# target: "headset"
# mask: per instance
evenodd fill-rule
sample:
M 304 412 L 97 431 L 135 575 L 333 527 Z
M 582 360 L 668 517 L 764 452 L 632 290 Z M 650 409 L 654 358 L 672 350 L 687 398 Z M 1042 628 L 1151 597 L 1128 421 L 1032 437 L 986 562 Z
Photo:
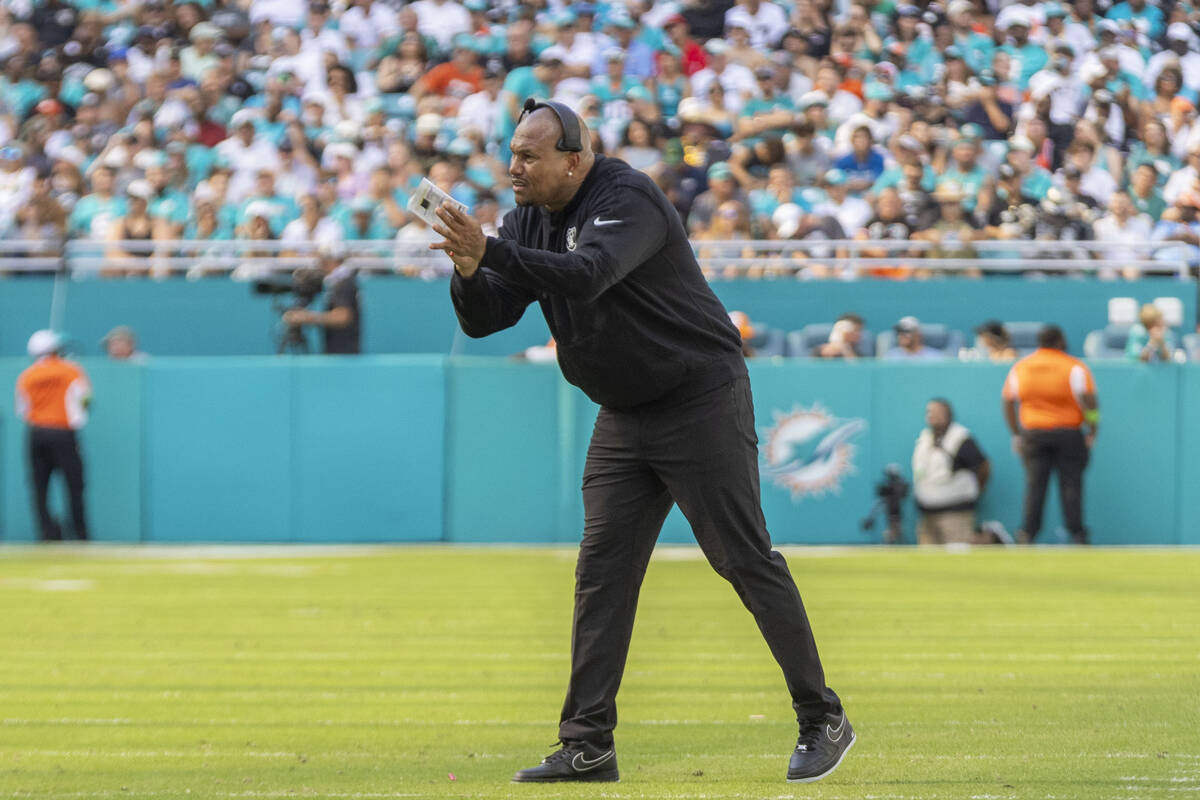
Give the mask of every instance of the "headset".
M 556 144 L 557 151 L 570 152 L 581 152 L 583 148 L 581 139 L 582 135 L 579 119 L 575 112 L 563 103 L 540 100 L 531 96 L 525 101 L 522 112 L 518 120 L 518 124 L 529 114 L 541 108 L 548 108 L 556 115 L 564 131 Z

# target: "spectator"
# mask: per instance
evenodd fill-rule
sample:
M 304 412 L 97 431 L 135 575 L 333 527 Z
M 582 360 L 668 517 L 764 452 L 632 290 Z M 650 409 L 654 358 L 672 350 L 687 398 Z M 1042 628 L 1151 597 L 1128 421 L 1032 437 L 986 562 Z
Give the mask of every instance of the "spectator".
M 1060 328 L 1048 324 L 1038 334 L 1038 350 L 1017 362 L 1008 373 L 1003 390 L 1005 420 L 1012 434 L 1013 451 L 1023 460 L 1026 473 L 1026 486 L 1022 523 L 1016 537 L 1019 544 L 1033 544 L 1040 531 L 1047 484 L 1052 470 L 1058 471 L 1064 522 L 1073 543 L 1088 544 L 1088 533 L 1083 520 L 1082 506 L 1083 492 L 1082 478 L 1096 437 L 1100 418 L 1095 384 L 1088 366 L 1066 353 L 1066 340 Z
M 1015 360 L 1018 355 L 1016 350 L 1012 347 L 1010 337 L 1007 330 L 999 320 L 988 320 L 975 329 L 976 339 L 975 351 L 982 357 L 990 362 L 1010 362 Z
M 718 206 L 733 201 L 741 203 L 746 199 L 733 177 L 733 173 L 726 162 L 717 162 L 707 169 L 708 190 L 698 195 L 692 204 L 688 218 L 688 228 L 690 233 L 695 234 L 708 227 Z
M 944 353 L 929 347 L 924 343 L 919 320 L 912 316 L 906 316 L 899 320 L 894 329 L 897 343 L 882 356 L 887 360 L 938 360 L 945 357 Z
M 19 147 L 10 144 L 0 148 L 0 238 L 14 238 L 17 229 L 16 222 L 18 210 L 28 203 L 32 193 L 36 171 L 31 167 L 26 165 L 24 155 Z
M 1146 304 L 1141 307 L 1139 314 L 1139 322 L 1134 324 L 1129 331 L 1125 353 L 1127 359 L 1144 362 L 1172 362 L 1175 345 L 1172 335 L 1166 324 L 1162 311 L 1153 304 Z
M 990 463 L 969 430 L 955 421 L 953 409 L 948 400 L 935 398 L 927 403 L 925 411 L 926 426 L 918 436 L 912 458 L 914 496 L 920 513 L 917 528 L 917 542 L 922 545 L 943 544 L 967 544 L 981 541 L 976 532 L 976 507 L 990 475 Z
M 814 204 L 812 211 L 813 215 L 836 220 L 843 232 L 843 238 L 850 238 L 866 227 L 874 215 L 871 205 L 864 199 L 849 195 L 847 175 L 841 169 L 831 169 L 823 175 L 825 199 Z
M 1128 245 L 1150 241 L 1153 224 L 1148 215 L 1136 213 L 1129 195 L 1122 190 L 1113 194 L 1109 204 L 1109 213 L 1095 221 L 1093 228 L 1097 242 L 1113 245 Z M 1128 246 L 1116 246 L 1100 250 L 1100 256 L 1109 260 L 1133 262 L 1148 257 L 1147 253 Z M 1140 275 L 1140 270 L 1131 264 L 1122 268 L 1122 272 L 1127 278 L 1134 279 Z M 1111 275 L 1113 271 L 1109 269 L 1100 271 L 1102 276 Z
M 1156 260 L 1186 262 L 1189 266 L 1200 265 L 1200 220 L 1197 216 L 1197 210 L 1200 206 L 1200 195 L 1194 192 L 1189 192 L 1178 196 L 1173 206 L 1164 212 L 1162 218 L 1152 231 L 1151 240 L 1158 242 L 1178 243 L 1156 249 L 1153 256 Z
M 89 537 L 84 499 L 84 473 L 77 433 L 86 424 L 91 396 L 91 387 L 87 375 L 79 365 L 63 357 L 64 341 L 60 335 L 50 330 L 39 330 L 30 337 L 27 350 L 34 363 L 19 375 L 16 387 L 16 412 L 28 426 L 28 452 L 34 496 L 34 509 L 39 528 L 39 538 L 43 541 L 62 540 L 62 527 L 48 509 L 48 492 L 50 480 L 55 472 L 61 472 L 68 489 L 73 533 L 75 538 L 86 541 Z
M 964 206 L 965 195 L 956 183 L 945 182 L 940 184 L 933 194 L 932 199 L 937 205 L 937 220 L 926 228 L 919 229 L 911 235 L 913 239 L 933 242 L 936 246 L 926 253 L 928 257 L 941 258 L 975 258 L 975 251 L 971 244 L 976 236 L 976 229 L 967 215 Z
M 828 341 L 812 348 L 811 356 L 824 359 L 840 359 L 853 360 L 859 358 L 858 348 L 862 340 L 865 324 L 861 316 L 853 313 L 845 313 L 838 317 L 831 330 Z
M 884 157 L 874 146 L 871 128 L 865 124 L 854 129 L 851 138 L 851 152 L 835 160 L 834 167 L 846 174 L 848 191 L 858 197 L 871 187 L 884 171 Z
M 1158 174 L 1156 166 L 1149 162 L 1143 162 L 1133 169 L 1130 185 L 1129 195 L 1136 214 L 1143 214 L 1157 224 L 1166 206 L 1158 187 Z
M 141 363 L 147 360 L 147 355 L 138 349 L 136 335 L 130 326 L 121 325 L 113 328 L 105 336 L 102 341 L 106 354 L 110 360 L 133 363 Z

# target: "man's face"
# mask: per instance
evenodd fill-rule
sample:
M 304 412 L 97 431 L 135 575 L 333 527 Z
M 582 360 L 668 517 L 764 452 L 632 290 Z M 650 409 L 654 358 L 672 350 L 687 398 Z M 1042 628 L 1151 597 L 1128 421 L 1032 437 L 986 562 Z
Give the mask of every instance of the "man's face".
M 561 134 L 561 130 L 551 110 L 541 109 L 529 115 L 518 125 L 511 142 L 512 155 L 509 172 L 513 184 L 514 196 L 519 206 L 553 204 L 564 192 L 570 181 L 572 166 L 569 154 L 556 149 L 556 142 Z
M 897 343 L 899 347 L 914 352 L 920 349 L 922 345 L 922 338 L 919 330 L 905 330 L 897 333 Z
M 872 140 L 870 135 L 862 131 L 857 131 L 852 134 L 851 143 L 854 150 L 860 153 L 865 152 L 870 149 Z
M 927 426 L 937 434 L 946 430 L 950 423 L 949 413 L 944 405 L 938 402 L 931 402 L 927 404 L 925 412 L 925 419 Z
M 109 337 L 106 344 L 107 355 L 114 360 L 125 360 L 131 357 L 134 351 L 134 346 L 132 340 L 128 337 L 121 335 Z

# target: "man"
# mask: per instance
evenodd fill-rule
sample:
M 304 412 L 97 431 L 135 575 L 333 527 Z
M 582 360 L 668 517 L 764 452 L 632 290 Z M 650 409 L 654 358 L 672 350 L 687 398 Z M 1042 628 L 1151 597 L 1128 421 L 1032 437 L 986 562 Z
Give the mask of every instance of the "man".
M 845 313 L 838 317 L 833 326 L 827 341 L 814 347 L 811 352 L 813 357 L 825 359 L 839 359 L 854 360 L 860 357 L 858 350 L 863 338 L 865 323 L 862 317 L 854 313 Z
M 1094 380 L 1087 366 L 1067 354 L 1065 337 L 1059 326 L 1047 325 L 1038 333 L 1038 350 L 1014 364 L 1003 387 L 1005 419 L 1011 432 L 1014 452 L 1023 459 L 1026 472 L 1026 490 L 1022 525 L 1016 537 L 1020 544 L 1032 544 L 1040 531 L 1047 484 L 1052 469 L 1058 470 L 1064 522 L 1073 542 L 1079 544 L 1088 543 L 1088 533 L 1082 518 L 1082 476 L 1097 434 L 1100 416 Z
M 953 409 L 948 400 L 935 398 L 928 402 L 925 411 L 926 427 L 918 437 L 912 459 L 914 494 L 920 515 L 917 527 L 918 544 L 964 544 L 977 542 L 975 512 L 977 503 L 990 474 L 990 464 L 968 429 L 953 420 Z
M 51 330 L 39 330 L 30 337 L 27 350 L 34 363 L 19 375 L 16 387 L 16 411 L 28 426 L 28 450 L 35 509 L 41 541 L 62 540 L 62 527 L 50 512 L 47 503 L 49 482 L 54 472 L 61 471 L 68 489 L 73 532 L 77 540 L 89 539 L 84 502 L 84 474 L 76 432 L 86 424 L 91 388 L 87 376 L 79 365 L 62 357 L 63 339 Z
M 456 268 L 450 291 L 463 331 L 479 338 L 517 323 L 531 301 L 538 301 L 554 338 L 563 375 L 601 406 L 584 471 L 583 496 L 586 522 L 577 565 L 571 675 L 558 732 L 563 747 L 538 765 L 515 774 L 514 782 L 619 781 L 613 738 L 617 691 L 626 659 L 640 584 L 662 523 L 677 502 L 714 569 L 731 583 L 755 618 L 784 673 L 801 729 L 787 772 L 789 781 L 815 781 L 834 771 L 856 738 L 836 694 L 828 687 L 801 599 L 782 557 L 772 549 L 759 504 L 758 458 L 751 394 L 738 332 L 702 275 L 677 212 L 651 179 L 620 161 L 592 154 L 587 126 L 567 107 L 529 102 L 511 142 L 510 174 L 518 208 L 506 216 L 498 237 L 485 237 L 476 220 L 443 204 L 434 231 L 446 239 L 430 246 L 448 252 Z
M 313 311 L 302 308 L 293 308 L 283 313 L 283 324 L 294 327 L 317 326 L 323 330 L 323 353 L 328 354 L 361 354 L 361 312 L 355 270 L 340 263 L 339 246 L 324 246 L 319 249 L 319 266 L 325 276 L 323 282 L 326 290 L 326 311 Z
M 147 355 L 138 349 L 136 334 L 131 327 L 124 325 L 119 325 L 110 330 L 101 341 L 109 359 L 113 361 L 135 363 L 144 363 L 147 359 Z
M 912 316 L 905 316 L 898 321 L 894 327 L 896 339 L 896 344 L 883 355 L 884 360 L 938 360 L 944 358 L 945 354 L 924 344 L 919 320 Z

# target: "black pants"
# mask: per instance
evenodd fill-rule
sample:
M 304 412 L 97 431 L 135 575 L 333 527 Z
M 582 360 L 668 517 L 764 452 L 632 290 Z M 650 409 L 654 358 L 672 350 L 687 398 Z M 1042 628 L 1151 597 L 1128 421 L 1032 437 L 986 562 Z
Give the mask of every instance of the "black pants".
M 585 527 L 577 564 L 571 676 L 558 733 L 563 740 L 585 740 L 607 747 L 617 722 L 616 698 L 626 660 L 641 582 L 661 527 L 673 503 L 677 503 L 690 523 L 699 545 L 716 572 L 729 581 L 755 619 L 785 677 L 798 718 L 809 718 L 840 709 L 840 698 L 827 687 L 815 642 L 799 593 L 782 556 L 772 549 L 760 504 L 757 442 L 749 381 L 745 377 L 669 408 L 624 412 L 601 408 L 595 425 L 583 479 Z
M 1082 431 L 1078 429 L 1051 429 L 1047 430 L 1027 430 L 1023 436 L 1023 454 L 1026 473 L 1026 488 L 1022 529 L 1033 540 L 1041 529 L 1046 492 L 1051 470 L 1057 471 L 1064 523 L 1074 543 L 1086 543 L 1088 536 L 1082 517 L 1082 476 L 1089 459 L 1089 452 Z
M 39 524 L 40 538 L 44 540 L 62 540 L 62 528 L 48 509 L 47 498 L 50 479 L 55 471 L 61 471 L 68 489 L 73 530 L 75 537 L 82 540 L 88 539 L 84 505 L 84 485 L 83 466 L 75 431 L 31 426 L 28 437 L 31 476 L 33 485 L 35 510 Z

